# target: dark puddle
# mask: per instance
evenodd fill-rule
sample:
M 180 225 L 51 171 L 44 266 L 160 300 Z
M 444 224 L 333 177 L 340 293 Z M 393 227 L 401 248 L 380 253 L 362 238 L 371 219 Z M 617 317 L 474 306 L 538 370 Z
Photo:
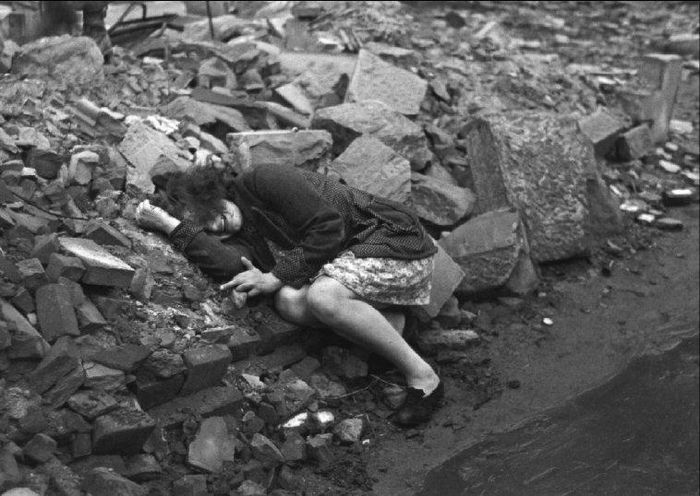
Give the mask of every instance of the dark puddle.
M 563 406 L 550 411 L 514 431 L 490 436 L 487 440 L 471 447 L 431 472 L 418 496 L 559 496 L 590 495 L 633 496 L 652 495 L 667 496 L 699 494 L 699 391 L 698 356 L 699 340 L 696 336 L 684 341 L 672 350 L 659 355 L 639 357 L 609 382 L 576 398 Z

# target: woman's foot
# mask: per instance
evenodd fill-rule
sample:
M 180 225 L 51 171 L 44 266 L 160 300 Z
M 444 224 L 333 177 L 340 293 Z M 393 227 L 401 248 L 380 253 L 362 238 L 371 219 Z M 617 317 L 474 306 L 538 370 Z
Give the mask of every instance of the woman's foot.
M 407 394 L 405 402 L 399 410 L 394 414 L 393 421 L 403 427 L 412 427 L 427 422 L 431 418 L 434 411 L 438 409 L 444 397 L 444 383 L 438 379 L 438 384 L 429 392 L 411 387 L 407 388 Z

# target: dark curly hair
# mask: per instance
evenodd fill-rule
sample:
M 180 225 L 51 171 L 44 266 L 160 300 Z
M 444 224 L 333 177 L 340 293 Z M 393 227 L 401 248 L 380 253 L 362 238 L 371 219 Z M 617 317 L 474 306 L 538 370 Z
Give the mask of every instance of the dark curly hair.
M 187 218 L 199 224 L 206 224 L 223 211 L 223 200 L 227 199 L 228 187 L 235 177 L 235 173 L 231 169 L 218 167 L 213 164 L 191 167 L 183 172 L 173 172 L 157 177 L 153 177 L 153 181 L 163 200 L 167 205 L 167 210 L 180 219 Z

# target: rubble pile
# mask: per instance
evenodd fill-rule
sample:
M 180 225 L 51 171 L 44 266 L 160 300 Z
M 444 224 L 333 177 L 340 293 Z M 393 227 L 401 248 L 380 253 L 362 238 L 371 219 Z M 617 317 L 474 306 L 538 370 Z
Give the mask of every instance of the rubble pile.
M 698 123 L 670 119 L 680 79 L 698 70 L 681 39 L 670 37 L 660 48 L 685 54 L 647 54 L 634 69 L 565 63 L 566 48 L 584 42 L 556 16 L 495 15 L 500 7 L 484 1 L 474 12 L 448 10 L 426 22 L 398 3 L 254 2 L 253 12 L 216 16 L 212 40 L 207 19 L 186 23 L 182 32 L 166 29 L 129 50 L 117 47 L 107 64 L 90 38 L 52 37 L 17 46 L 7 40 L 0 49 L 0 158 L 0 491 L 27 487 L 25 494 L 100 495 L 298 494 L 304 484 L 303 466 L 327 469 L 372 438 L 403 399 L 401 387 L 370 373 L 372 357 L 282 321 L 266 303 L 240 310 L 162 237 L 142 231 L 133 221 L 136 205 L 153 193 L 152 175 L 212 162 L 241 171 L 264 164 L 302 167 L 342 178 L 350 185 L 406 203 L 416 210 L 439 247 L 430 304 L 411 312 L 421 330 L 416 343 L 425 352 L 459 366 L 480 337 L 463 302 L 472 297 L 532 294 L 539 284 L 538 264 L 587 255 L 634 222 L 659 229 L 683 229 L 668 210 L 698 200 L 698 152 L 685 137 L 697 131 Z M 532 23 L 543 28 L 543 40 L 523 40 L 511 34 Z

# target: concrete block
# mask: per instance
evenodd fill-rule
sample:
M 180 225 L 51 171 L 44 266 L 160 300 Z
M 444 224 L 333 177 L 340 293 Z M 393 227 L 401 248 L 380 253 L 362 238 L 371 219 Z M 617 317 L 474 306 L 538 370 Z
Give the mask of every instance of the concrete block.
M 592 146 L 578 129 L 575 121 L 567 116 L 537 112 L 507 112 L 474 120 L 464 130 L 466 145 L 477 203 L 474 213 L 481 213 L 512 206 L 517 208 L 527 229 L 527 235 L 533 259 L 537 262 L 553 261 L 583 255 L 589 252 L 594 239 L 592 235 L 605 229 L 610 232 L 622 228 L 611 219 L 593 215 L 591 208 L 594 199 L 597 204 L 610 195 L 599 174 Z
M 58 253 L 52 253 L 50 257 L 46 270 L 46 274 L 50 281 L 56 282 L 60 276 L 73 281 L 79 281 L 85 273 L 85 266 L 79 258 L 62 255 Z
M 650 128 L 647 124 L 642 124 L 631 129 L 622 134 L 617 141 L 616 145 L 617 151 L 617 156 L 620 160 L 629 161 L 641 158 L 647 155 L 650 151 L 653 145 Z
M 377 139 L 370 136 L 360 136 L 350 144 L 344 152 L 332 162 L 329 168 L 338 174 L 351 186 L 368 192 L 376 196 L 388 198 L 401 203 L 405 203 L 409 200 L 411 191 L 411 169 L 408 161 Z
M 411 175 L 411 206 L 421 219 L 438 226 L 452 226 L 473 212 L 476 201 L 474 194 L 468 188 L 464 188 L 413 171 Z
M 37 317 L 42 334 L 48 342 L 53 342 L 59 337 L 65 335 L 76 336 L 80 335 L 77 318 L 73 306 L 72 299 L 70 293 L 66 287 L 62 285 L 52 283 L 43 286 L 37 290 L 36 297 Z
M 130 284 L 135 271 L 123 261 L 112 255 L 103 248 L 91 240 L 76 238 L 61 238 L 60 243 L 62 248 L 71 254 L 81 259 L 87 269 L 81 280 L 84 284 L 88 284 L 128 288 Z
M 346 95 L 346 102 L 353 102 L 371 100 L 380 100 L 395 110 L 405 115 L 417 115 L 419 111 L 427 89 L 427 82 L 413 73 L 397 67 L 383 60 L 367 50 L 361 49 L 358 55 L 358 59 Z
M 253 131 L 227 134 L 227 143 L 232 150 L 238 151 L 243 170 L 267 164 L 282 166 L 300 166 L 314 170 L 326 161 L 332 145 L 331 135 L 326 130 L 274 130 L 272 131 Z
M 124 455 L 137 454 L 154 429 L 156 424 L 153 418 L 143 411 L 121 407 L 105 415 L 99 417 L 95 420 L 93 434 L 93 454 L 120 454 Z
M 167 378 L 158 378 L 151 373 L 139 369 L 136 373 L 136 379 L 132 386 L 141 407 L 145 410 L 167 403 L 177 396 L 184 383 L 184 373 L 178 373 Z
M 333 155 L 339 155 L 357 138 L 362 135 L 370 135 L 391 148 L 409 161 L 413 170 L 423 170 L 431 159 L 432 155 L 428 147 L 428 142 L 422 127 L 379 101 L 366 101 L 355 103 L 347 103 L 317 110 L 311 123 L 314 128 L 324 129 L 330 132 L 333 138 Z
M 461 268 L 450 256 L 443 248 L 440 244 L 437 244 L 438 251 L 435 256 L 433 272 L 431 280 L 431 294 L 429 304 L 421 306 L 413 307 L 413 311 L 424 320 L 428 320 L 436 317 L 445 303 L 453 294 L 463 279 L 465 275 Z
M 461 293 L 474 294 L 494 291 L 506 285 L 520 262 L 521 257 L 529 257 L 528 247 L 523 226 L 517 211 L 501 209 L 474 217 L 439 241 L 439 245 L 460 265 L 465 275 L 458 287 L 457 291 Z M 529 286 L 528 291 L 535 288 Z
M 623 122 L 617 118 L 604 108 L 599 108 L 594 113 L 583 118 L 578 121 L 578 125 L 580 130 L 592 144 L 596 154 L 602 157 L 607 156 L 610 152 L 614 150 L 615 144 L 619 134 L 624 130 L 625 126 Z
M 232 355 L 229 349 L 224 345 L 212 345 L 186 351 L 183 355 L 183 359 L 187 368 L 186 379 L 180 394 L 187 395 L 206 388 L 218 385 L 225 374 L 232 359 Z

